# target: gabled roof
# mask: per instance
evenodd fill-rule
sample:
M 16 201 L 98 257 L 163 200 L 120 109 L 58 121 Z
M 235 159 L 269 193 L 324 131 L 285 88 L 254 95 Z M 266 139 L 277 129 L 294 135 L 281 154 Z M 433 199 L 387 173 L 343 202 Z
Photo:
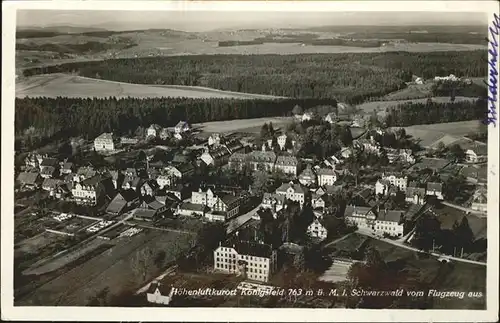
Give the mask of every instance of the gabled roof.
M 62 183 L 62 181 L 58 179 L 48 178 L 47 178 L 43 181 L 42 186 L 44 188 L 49 188 L 54 189 Z
M 404 214 L 405 212 L 401 210 L 385 210 L 378 213 L 377 220 L 384 221 L 397 222 L 398 224 Z
M 154 283 L 151 283 L 147 291 L 147 294 L 153 294 L 156 292 L 157 288 L 158 290 L 162 296 L 168 296 L 170 293 L 172 289 L 172 287 L 171 286 L 167 286 L 157 282 L 152 282 Z
M 316 176 L 314 172 L 310 166 L 306 167 L 300 174 L 299 177 L 312 177 L 314 178 Z
M 179 207 L 180 209 L 187 210 L 202 212 L 207 210 L 208 209 L 205 205 L 195 204 L 187 202 L 186 203 L 182 203 Z
M 176 125 L 175 127 L 180 127 L 189 126 L 189 124 L 185 121 L 179 121 Z
M 44 158 L 41 163 L 40 166 L 54 166 L 58 165 L 58 160 L 55 158 Z
M 67 170 L 72 169 L 74 164 L 71 162 L 64 162 L 62 165 L 63 166 L 60 168 L 65 169 Z
M 101 140 L 113 140 L 113 133 L 103 133 L 97 137 L 96 140 L 98 139 Z
M 106 209 L 106 212 L 113 213 L 120 213 L 123 209 L 126 206 L 127 202 L 124 198 L 122 193 L 118 193 L 113 199 L 110 203 Z
M 283 204 L 286 198 L 285 196 L 280 194 L 269 193 L 265 192 L 263 196 L 263 201 L 270 201 L 274 200 L 282 202 L 282 204 Z
M 19 174 L 17 179 L 20 183 L 25 184 L 35 184 L 39 177 L 39 173 L 33 172 L 23 172 Z
M 229 205 L 233 203 L 236 203 L 239 199 L 239 197 L 230 194 L 226 194 L 220 198 L 224 204 Z
M 153 218 L 156 214 L 156 210 L 140 208 L 136 208 L 134 212 L 134 216 L 140 217 L 143 218 Z
M 258 257 L 269 258 L 272 254 L 272 248 L 270 245 L 244 241 L 239 241 L 232 243 L 229 241 L 227 241 L 221 245 L 224 247 L 231 248 L 235 249 L 238 254 Z
M 334 170 L 329 168 L 321 168 L 316 171 L 318 175 L 318 176 L 323 175 L 337 176 Z
M 371 211 L 373 211 L 373 207 L 369 207 L 357 206 L 348 205 L 345 210 L 344 212 L 344 216 L 352 216 L 355 212 L 355 210 L 357 214 L 365 215 L 369 213 Z
M 304 194 L 306 193 L 306 189 L 304 189 L 300 184 L 292 183 L 294 182 L 290 182 L 288 183 L 283 183 L 277 190 L 276 188 L 276 192 L 285 192 L 290 188 L 291 188 L 296 192 L 302 193 Z
M 87 186 L 94 186 L 94 187 L 101 183 L 102 179 L 100 175 L 96 175 L 90 178 L 85 179 L 81 184 Z

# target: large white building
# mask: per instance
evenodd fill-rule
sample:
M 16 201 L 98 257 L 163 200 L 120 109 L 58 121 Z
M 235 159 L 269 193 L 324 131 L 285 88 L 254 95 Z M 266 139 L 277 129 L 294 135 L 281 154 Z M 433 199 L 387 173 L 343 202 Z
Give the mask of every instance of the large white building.
M 175 290 L 171 287 L 168 287 L 157 282 L 153 282 L 155 283 L 151 283 L 150 287 L 148 288 L 147 295 L 147 301 L 150 303 L 158 304 L 167 305 L 171 302 L 173 295 L 173 291 Z
M 101 181 L 101 176 L 97 175 L 91 178 L 83 180 L 82 182 L 76 183 L 72 190 L 73 197 L 78 204 L 85 204 L 96 205 L 99 199 L 104 193 L 104 188 Z
M 403 236 L 404 224 L 404 211 L 398 210 L 385 210 L 378 212 L 377 217 L 374 224 L 372 228 L 377 234 L 386 234 L 399 237 Z
M 159 136 L 162 129 L 159 125 L 155 124 L 152 124 L 147 130 L 147 137 L 150 138 L 155 138 Z
M 277 253 L 270 245 L 248 242 L 237 242 L 233 244 L 227 243 L 219 246 L 214 252 L 214 269 L 218 271 L 240 275 L 250 280 L 268 282 L 273 273 L 277 271 Z
M 382 176 L 382 180 L 387 181 L 392 185 L 396 187 L 400 190 L 402 191 L 406 191 L 408 181 L 408 177 L 406 176 L 399 175 L 393 174 L 383 174 Z
M 354 206 L 350 205 L 346 207 L 344 213 L 344 217 L 347 222 L 355 225 L 359 228 L 365 228 L 363 229 L 371 228 L 376 218 L 376 215 L 372 207 Z
M 318 185 L 321 186 L 332 185 L 335 183 L 337 179 L 337 174 L 336 176 L 335 170 L 326 168 L 321 168 L 316 171 L 316 172 L 318 180 Z
M 297 174 L 298 161 L 296 157 L 294 156 L 278 156 L 276 160 L 275 167 L 275 169 L 278 169 L 282 171 L 286 174 L 288 174 L 296 176 Z
M 105 152 L 114 151 L 115 147 L 114 144 L 113 133 L 104 133 L 94 139 L 94 149 L 99 152 Z
M 200 188 L 198 191 L 193 191 L 191 197 L 191 203 L 194 204 L 204 205 L 209 207 L 210 208 L 214 207 L 213 206 L 217 201 L 217 195 L 209 188 L 205 190 L 204 190 Z

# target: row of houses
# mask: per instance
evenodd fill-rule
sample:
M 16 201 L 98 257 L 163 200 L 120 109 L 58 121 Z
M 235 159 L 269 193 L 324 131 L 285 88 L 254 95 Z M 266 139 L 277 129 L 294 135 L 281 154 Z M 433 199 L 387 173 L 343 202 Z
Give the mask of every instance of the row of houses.
M 294 156 L 279 156 L 275 153 L 271 151 L 253 151 L 247 154 L 243 153 L 236 153 L 230 156 L 229 161 L 229 166 L 238 169 L 242 169 L 244 165 L 249 165 L 251 169 L 256 170 L 271 171 L 280 170 L 286 174 L 296 176 L 299 164 L 299 160 Z

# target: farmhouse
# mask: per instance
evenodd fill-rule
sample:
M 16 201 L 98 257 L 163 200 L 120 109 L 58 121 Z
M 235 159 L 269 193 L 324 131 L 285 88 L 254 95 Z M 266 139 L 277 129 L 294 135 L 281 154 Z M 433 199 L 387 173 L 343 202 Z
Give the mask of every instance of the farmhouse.
M 115 148 L 113 136 L 113 133 L 104 133 L 94 139 L 94 147 L 95 151 L 99 152 L 103 152 L 114 151 Z
M 466 151 L 466 161 L 470 163 L 479 163 L 486 162 L 487 160 L 487 145 L 474 145 L 476 146 L 471 148 L 467 150 Z
M 271 275 L 277 270 L 277 252 L 269 245 L 243 241 L 238 241 L 234 243 L 226 242 L 214 250 L 214 270 L 240 275 L 251 280 L 266 282 L 270 279 Z
M 276 160 L 275 167 L 275 169 L 278 169 L 282 171 L 286 174 L 288 174 L 296 176 L 298 164 L 298 159 L 294 156 L 278 156 Z
M 171 287 L 167 287 L 163 285 L 158 282 L 152 282 L 147 292 L 147 301 L 150 303 L 158 304 L 167 305 L 171 302 L 173 295 L 173 288 Z
M 159 137 L 161 129 L 163 128 L 156 124 L 152 124 L 147 130 L 147 137 L 150 138 L 154 138 Z

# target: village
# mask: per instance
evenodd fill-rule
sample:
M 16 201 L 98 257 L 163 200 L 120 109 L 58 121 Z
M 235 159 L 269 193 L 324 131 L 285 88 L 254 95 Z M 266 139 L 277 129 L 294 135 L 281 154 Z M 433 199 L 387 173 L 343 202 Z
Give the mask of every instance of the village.
M 201 228 L 209 224 L 222 225 L 224 231 L 218 236 L 212 236 L 205 264 L 185 265 L 209 268 L 205 278 L 215 275 L 236 277 L 238 289 L 263 289 L 276 287 L 276 273 L 291 263 L 300 268 L 314 267 L 317 261 L 304 256 L 304 249 L 319 248 L 325 251 L 337 241 L 352 235 L 383 241 L 400 248 L 428 252 L 449 262 L 454 259 L 480 263 L 486 259 L 464 259 L 464 246 L 447 246 L 434 235 L 428 239 L 425 225 L 418 219 L 443 217 L 443 207 L 460 215 L 451 220 L 450 228 L 470 214 L 485 220 L 487 203 L 485 174 L 479 175 L 487 161 L 486 145 L 469 140 L 450 147 L 423 148 L 402 129 L 391 129 L 368 118 L 354 118 L 342 112 L 345 108 L 340 104 L 336 107 L 321 107 L 307 112 L 295 106 L 290 123 L 277 126 L 265 123 L 258 133 L 206 133 L 185 121 L 179 121 L 175 127 L 165 129 L 153 123 L 132 136 L 117 136 L 112 133 L 103 133 L 87 144 L 75 142 L 54 154 L 30 153 L 16 169 L 16 214 L 30 211 L 31 216 L 41 223 L 36 230 L 69 239 L 63 250 L 89 249 L 94 240 L 111 241 L 155 231 L 159 234 L 173 232 L 191 237 Z M 140 291 L 149 304 L 168 305 L 175 297 L 169 277 L 182 266 L 174 260 L 168 262 L 167 274 L 151 281 Z M 334 283 L 345 280 L 349 265 L 364 259 L 362 254 L 335 249 L 327 255 L 330 270 L 338 264 L 335 275 L 341 273 L 338 279 L 323 278 L 319 280 Z M 188 262 L 199 242 L 190 237 L 180 252 Z M 46 259 L 36 259 L 23 269 L 35 272 L 37 266 L 46 266 Z M 16 230 L 16 242 L 33 233 Z M 364 247 L 363 240 L 355 249 Z

